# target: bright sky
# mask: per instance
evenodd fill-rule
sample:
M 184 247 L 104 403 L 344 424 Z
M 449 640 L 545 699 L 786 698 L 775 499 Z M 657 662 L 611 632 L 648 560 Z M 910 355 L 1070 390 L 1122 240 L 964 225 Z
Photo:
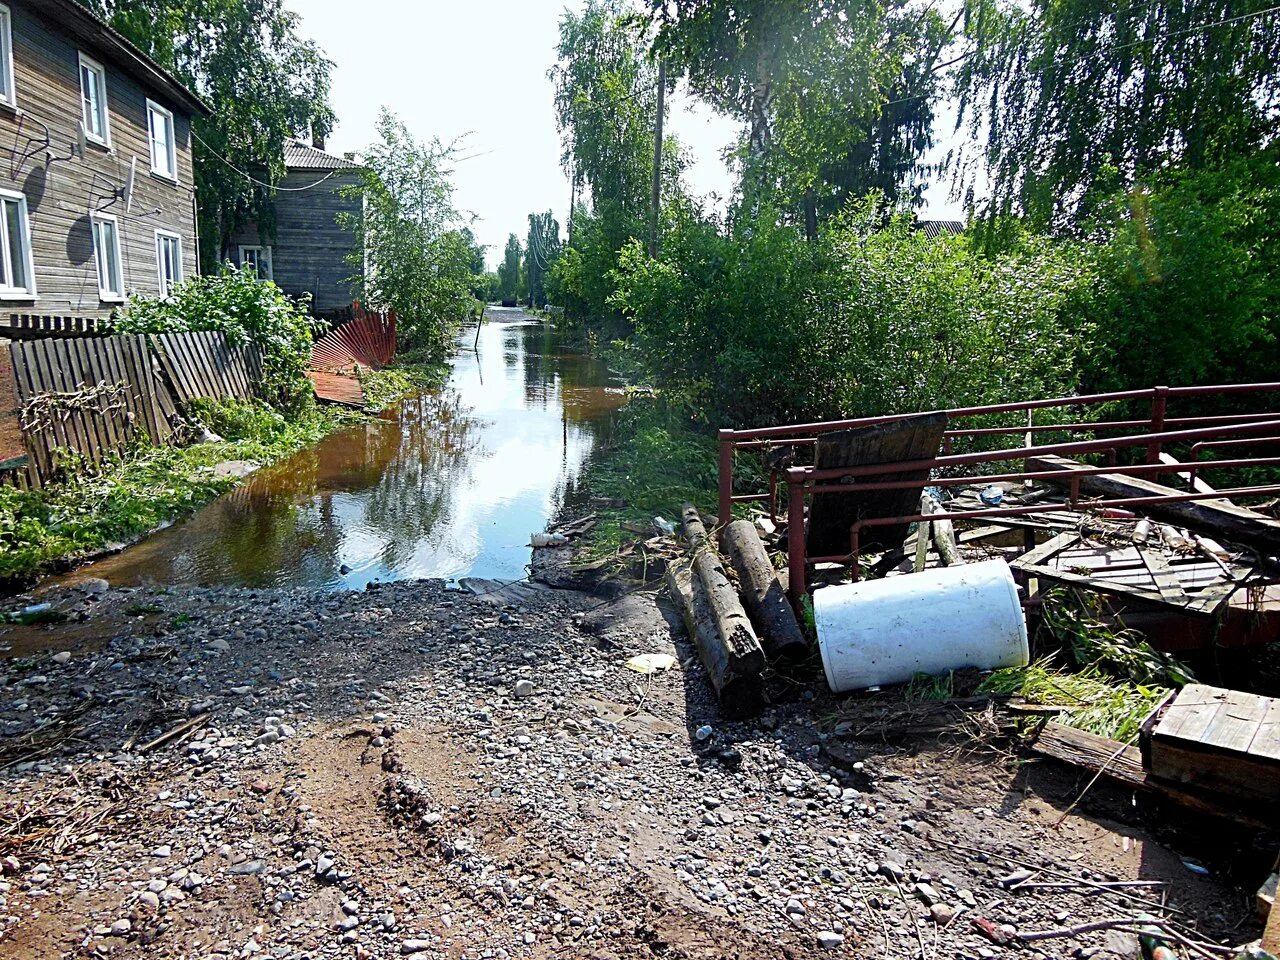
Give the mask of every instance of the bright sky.
M 303 17 L 302 33 L 316 41 L 334 63 L 331 100 L 339 121 L 327 148 L 336 153 L 362 149 L 373 140 L 376 117 L 384 104 L 400 117 L 419 140 L 439 136 L 444 142 L 467 133 L 463 155 L 472 157 L 456 167 L 457 205 L 478 218 L 473 229 L 487 247 L 490 266 L 497 264 L 509 232 L 526 237 L 528 213 L 551 209 L 564 230 L 569 202 L 569 185 L 560 165 L 560 147 L 547 71 L 553 61 L 563 0 L 366 0 L 367 6 L 344 0 L 286 0 L 286 5 Z M 732 183 L 721 157 L 723 149 L 735 139 L 735 125 L 680 92 L 670 103 L 667 125 L 691 154 L 694 162 L 685 177 L 693 193 L 727 196 Z M 958 210 L 936 186 L 921 216 L 958 217 Z

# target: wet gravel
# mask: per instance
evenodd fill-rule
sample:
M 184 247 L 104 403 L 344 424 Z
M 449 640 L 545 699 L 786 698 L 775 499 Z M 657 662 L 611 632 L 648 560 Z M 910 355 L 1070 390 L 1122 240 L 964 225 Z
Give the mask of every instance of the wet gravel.
M 1243 921 L 1239 890 L 1183 869 L 1179 858 L 1136 826 L 1082 813 L 1053 826 L 1076 787 L 1034 789 L 1017 767 L 993 752 L 947 744 L 885 745 L 842 739 L 830 721 L 841 708 L 813 677 L 749 721 L 721 719 L 697 661 L 648 595 L 605 602 L 582 594 L 520 587 L 476 597 L 427 580 L 356 593 L 219 589 L 116 589 L 91 581 L 49 598 L 70 620 L 0 635 L 14 650 L 0 664 L 0 954 L 35 958 L 99 955 L 130 957 L 803 957 L 820 955 L 987 958 L 1133 955 L 1133 935 L 1103 932 L 1033 945 L 1000 946 L 970 921 L 1023 932 L 1136 913 L 1141 906 L 1084 888 L 1032 894 L 1010 889 L 1019 858 L 1043 881 L 1055 870 L 1098 881 L 1140 876 L 1168 879 L 1160 891 L 1210 934 Z M 628 658 L 645 653 L 674 653 L 676 668 L 648 676 L 626 668 Z

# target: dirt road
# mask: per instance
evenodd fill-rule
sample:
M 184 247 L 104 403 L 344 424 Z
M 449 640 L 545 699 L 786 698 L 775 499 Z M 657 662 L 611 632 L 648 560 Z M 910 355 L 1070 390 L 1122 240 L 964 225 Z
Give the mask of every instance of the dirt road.
M 0 665 L 0 751 L 5 797 L 0 803 L 0 955 L 35 959 L 72 956 L 169 957 L 862 957 L 1121 956 L 1135 947 L 1133 935 L 1103 932 L 1002 948 L 972 925 L 976 917 L 1023 932 L 1137 914 L 1163 898 L 1194 936 L 1244 942 L 1252 931 L 1245 875 L 1220 877 L 1233 851 L 1220 845 L 1207 877 L 1185 867 L 1186 839 L 1175 854 L 1141 828 L 1131 798 L 1095 786 L 1078 812 L 1056 823 L 1085 781 L 1068 771 L 1030 764 L 966 735 L 910 743 L 860 739 L 816 678 L 799 683 L 757 719 L 732 724 L 718 717 L 695 657 L 672 633 L 652 597 L 637 595 L 609 604 L 576 593 L 527 589 L 475 598 L 426 581 L 343 594 L 228 590 L 116 590 L 94 583 L 56 599 L 73 620 L 0 637 L 15 649 Z M 1087 887 L 1008 889 L 1017 860 L 1041 869 L 1035 881 L 1145 879 L 1119 895 Z M 623 666 L 635 653 L 674 652 L 684 663 L 646 677 Z

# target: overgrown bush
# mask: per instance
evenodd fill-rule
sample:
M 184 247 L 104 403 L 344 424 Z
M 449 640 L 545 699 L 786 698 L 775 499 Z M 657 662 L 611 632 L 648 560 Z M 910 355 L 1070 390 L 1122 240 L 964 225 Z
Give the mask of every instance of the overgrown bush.
M 276 408 L 294 415 L 313 395 L 305 375 L 312 344 L 312 322 L 302 302 L 293 301 L 272 282 L 258 279 L 251 269 L 236 269 L 228 266 L 221 273 L 189 278 L 176 286 L 172 296 L 165 300 L 132 296 L 113 324 L 119 333 L 151 333 L 197 331 L 221 331 L 231 343 L 252 343 L 261 348 L 263 359 L 263 397 Z
M 610 301 L 634 321 L 632 347 L 658 387 L 679 394 L 703 417 L 718 425 L 743 425 L 902 412 L 1068 392 L 1075 386 L 1080 358 L 1091 334 L 1076 305 L 1088 289 L 1091 273 L 1070 248 L 1027 237 L 999 255 L 985 256 L 967 236 L 925 237 L 903 216 L 890 216 L 875 198 L 854 205 L 825 229 L 818 244 L 807 243 L 798 229 L 765 212 L 726 235 L 690 208 L 675 220 L 659 259 L 650 259 L 637 240 L 624 248 L 612 277 L 617 288 Z
M 1095 306 L 1100 349 L 1086 371 L 1090 386 L 1105 390 L 1150 386 L 1272 380 L 1280 360 L 1280 145 L 1275 145 L 1253 156 L 1236 160 L 1217 170 L 1169 173 L 1138 191 L 1119 191 L 1101 204 L 1091 226 L 1096 245 L 1099 294 Z

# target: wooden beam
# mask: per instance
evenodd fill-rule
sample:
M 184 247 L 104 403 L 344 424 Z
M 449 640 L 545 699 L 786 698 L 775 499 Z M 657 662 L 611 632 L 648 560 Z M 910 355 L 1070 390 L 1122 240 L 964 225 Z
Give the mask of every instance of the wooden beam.
M 1165 522 L 1180 524 L 1191 529 L 1221 536 L 1227 540 L 1248 545 L 1272 554 L 1280 554 L 1280 523 L 1225 500 L 1179 501 L 1148 504 L 1139 508 L 1142 513 Z M 1140 498 L 1158 496 L 1178 496 L 1181 491 L 1137 477 L 1115 474 L 1084 475 L 1078 478 L 1081 492 L 1109 499 Z M 1062 471 L 1087 469 L 1082 463 L 1051 455 L 1043 455 L 1027 459 L 1027 470 L 1032 471 Z M 1048 481 L 1058 486 L 1070 486 L 1071 477 L 1063 477 Z
M 1205 493 L 1216 493 L 1217 491 L 1209 484 L 1198 476 L 1188 471 L 1178 471 L 1177 476 L 1187 483 L 1194 492 Z M 1181 462 L 1167 452 L 1161 452 L 1159 456 L 1160 462 L 1175 466 L 1182 466 Z

